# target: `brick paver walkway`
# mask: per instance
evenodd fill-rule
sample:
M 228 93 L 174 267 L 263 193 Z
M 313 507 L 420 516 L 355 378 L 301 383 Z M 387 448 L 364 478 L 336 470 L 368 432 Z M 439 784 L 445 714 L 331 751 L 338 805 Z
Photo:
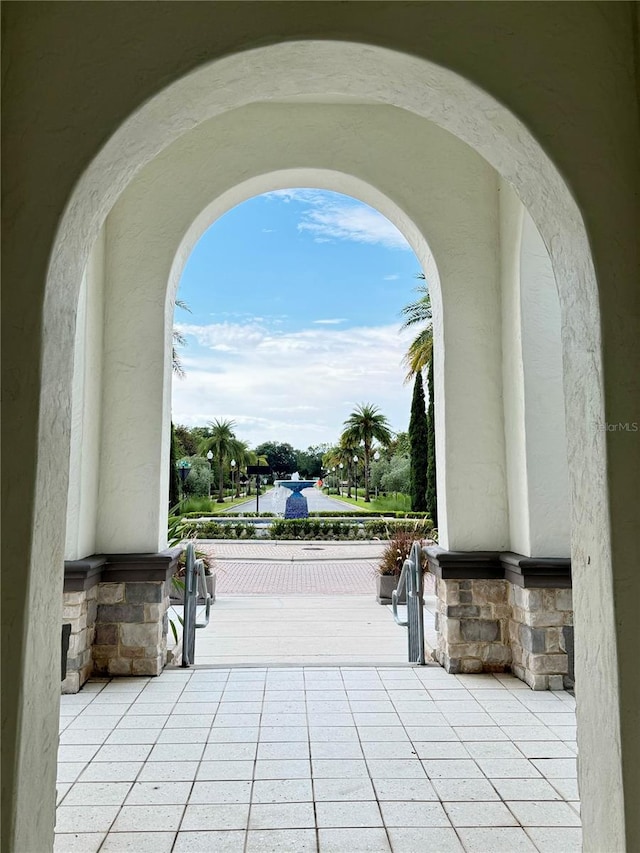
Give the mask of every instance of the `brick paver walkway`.
M 312 561 L 376 560 L 381 555 L 386 543 L 380 541 L 352 542 L 267 540 L 263 541 L 250 540 L 249 541 L 223 540 L 200 540 L 198 547 L 209 551 L 217 561 L 232 560 L 273 560 L 281 562 L 294 561 Z
M 340 595 L 373 594 L 375 589 L 375 569 L 385 543 L 377 542 L 362 543 L 269 541 L 265 542 L 237 542 L 226 540 L 199 543 L 201 548 L 213 555 L 217 577 L 217 592 L 221 594 L 273 594 L 277 595 L 298 594 Z
M 225 561 L 218 566 L 216 586 L 219 594 L 310 594 L 333 595 L 375 593 L 375 563 L 366 561 L 308 563 L 248 562 Z

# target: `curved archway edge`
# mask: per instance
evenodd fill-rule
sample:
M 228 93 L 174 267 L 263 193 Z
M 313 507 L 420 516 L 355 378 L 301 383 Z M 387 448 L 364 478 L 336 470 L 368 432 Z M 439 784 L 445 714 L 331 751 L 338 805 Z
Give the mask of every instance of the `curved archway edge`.
M 568 419 L 574 503 L 574 564 L 579 570 L 587 566 L 603 597 L 598 621 L 611 639 L 602 665 L 599 648 L 594 670 L 598 676 L 587 689 L 593 697 L 617 690 L 611 569 L 604 435 L 589 430 L 584 424 L 604 421 L 604 410 L 597 289 L 585 228 L 570 192 L 541 148 L 514 116 L 489 97 L 456 75 L 418 59 L 361 44 L 343 65 L 335 62 L 336 53 L 346 57 L 354 45 L 320 42 L 263 47 L 250 55 L 261 81 L 273 82 L 277 76 L 266 60 L 268 52 L 277 66 L 277 53 L 293 83 L 282 87 L 274 97 L 291 98 L 334 95 L 346 79 L 355 84 L 346 95 L 358 98 L 357 75 L 366 72 L 367 97 L 371 98 L 371 81 L 383 76 L 393 81 L 392 94 L 406 90 L 415 99 L 410 104 L 395 104 L 442 125 L 477 149 L 517 190 L 539 228 L 552 257 L 564 314 L 565 368 L 576 381 L 569 390 Z M 214 75 L 219 105 L 238 106 L 243 100 L 233 101 L 231 81 L 222 82 L 225 68 L 234 76 L 233 61 L 239 57 L 230 56 L 173 85 L 121 127 L 81 178 L 61 224 L 52 256 L 44 307 L 44 344 L 34 516 L 42 522 L 31 542 L 31 570 L 61 553 L 61 504 L 50 497 L 68 441 L 68 389 L 70 385 L 74 301 L 91 242 L 113 202 L 135 170 L 196 119 L 204 118 L 197 97 L 183 98 L 190 92 L 211 103 L 211 89 L 205 91 L 205 75 Z M 604 809 L 590 798 L 585 774 L 587 835 L 594 850 L 602 838 L 608 842 L 624 833 L 623 802 L 615 809 L 610 799 Z M 594 775 L 615 785 L 620 781 L 618 707 L 616 700 L 607 715 L 613 728 L 608 740 L 613 758 Z M 46 646 L 46 632 L 27 631 L 27 651 L 19 656 L 26 670 L 41 671 L 34 663 L 39 651 Z M 29 767 L 38 765 L 37 754 L 51 753 L 35 738 L 30 747 L 21 742 L 19 757 Z M 595 726 L 582 725 L 583 749 L 589 750 L 603 733 Z M 27 838 L 26 811 L 11 820 Z M 263 95 L 242 80 L 242 88 L 254 98 L 273 97 L 274 93 Z M 575 605 L 587 613 L 591 605 L 587 595 Z M 331 65 L 319 59 L 323 50 L 333 51 Z M 49 602 L 43 598 L 32 605 L 44 613 Z M 456 103 L 464 117 L 442 103 Z M 301 94 L 300 83 L 309 79 L 308 92 Z M 50 697 L 55 684 L 50 681 L 45 693 Z M 27 799 L 26 791 L 18 785 L 18 796 Z M 382 101 L 383 91 L 377 91 L 374 98 Z M 296 59 L 302 76 L 295 76 Z

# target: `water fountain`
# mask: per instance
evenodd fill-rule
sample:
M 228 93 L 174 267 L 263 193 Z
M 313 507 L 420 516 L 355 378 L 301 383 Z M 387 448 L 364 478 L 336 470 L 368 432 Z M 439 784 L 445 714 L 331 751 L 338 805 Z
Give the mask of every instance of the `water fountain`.
M 301 493 L 303 489 L 315 486 L 316 480 L 301 480 L 297 471 L 288 480 L 275 480 L 274 484 L 276 488 L 276 492 L 275 501 L 278 502 L 278 494 L 280 489 L 286 489 L 292 491 L 286 500 L 284 518 L 307 518 L 309 514 L 307 500 Z

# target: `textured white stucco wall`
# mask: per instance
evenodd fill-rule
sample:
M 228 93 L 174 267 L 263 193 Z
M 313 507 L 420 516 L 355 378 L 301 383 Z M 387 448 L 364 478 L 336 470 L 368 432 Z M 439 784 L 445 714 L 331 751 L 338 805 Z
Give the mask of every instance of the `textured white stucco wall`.
M 105 230 L 103 226 L 91 253 L 81 287 L 76 325 L 76 341 L 74 353 L 73 389 L 65 559 L 76 560 L 96 552 L 96 533 L 98 509 L 98 492 L 100 461 L 100 445 L 102 421 L 102 361 L 103 351 Z
M 511 187 L 500 181 L 500 241 L 502 296 L 502 329 L 505 436 L 509 509 L 510 546 L 513 551 L 529 556 L 570 556 L 571 543 L 567 453 L 564 406 L 560 307 L 551 261 L 538 230 Z
M 505 548 L 508 540 L 502 408 L 496 174 L 477 154 L 442 130 L 404 111 L 378 106 L 272 104 L 248 106 L 205 123 L 173 144 L 139 174 L 108 216 L 109 238 L 100 503 L 98 542 L 100 551 L 146 551 L 164 545 L 170 405 L 170 346 L 173 292 L 164 297 L 170 278 L 174 289 L 189 248 L 215 217 L 255 193 L 280 186 L 323 186 L 358 196 L 378 207 L 412 240 L 422 263 L 433 252 L 440 279 L 435 326 L 440 533 L 443 546 L 461 550 Z M 372 139 L 365 158 L 359 129 L 366 126 Z M 289 164 L 298 166 L 296 173 L 272 177 Z M 418 174 L 410 165 L 419 155 L 425 159 Z
M 541 237 L 529 214 L 524 212 L 520 248 L 520 293 L 523 377 L 524 381 L 526 470 L 528 485 L 528 515 L 530 555 L 543 557 L 551 556 L 568 557 L 571 552 L 569 489 L 564 403 L 560 309 L 555 279 L 550 259 Z
M 529 522 L 529 495 L 526 462 L 525 405 L 521 315 L 520 270 L 521 237 L 524 209 L 513 189 L 501 179 L 499 189 L 502 319 L 502 352 L 505 448 L 507 467 L 510 549 L 530 557 L 531 549 Z
M 593 421 L 636 422 L 640 377 L 639 233 L 640 139 L 637 92 L 638 7 L 630 3 L 395 4 L 321 3 L 256 4 L 249 15 L 246 4 L 220 3 L 111 4 L 7 3 L 3 8 L 3 326 L 4 429 L 13 450 L 4 460 L 3 521 L 23 550 L 25 570 L 3 585 L 3 675 L 12 686 L 3 697 L 3 849 L 45 851 L 52 843 L 57 692 L 56 667 L 69 441 L 73 335 L 79 288 L 88 253 L 111 206 L 136 170 L 184 131 L 227 104 L 276 94 L 279 74 L 292 80 L 293 98 L 308 89 L 325 98 L 375 98 L 429 116 L 476 148 L 514 185 L 534 219 L 552 258 L 561 300 L 572 511 L 582 809 L 586 852 L 640 848 L 640 684 L 637 673 L 639 575 L 637 571 L 640 446 L 635 435 L 594 431 Z M 245 50 L 257 45 L 277 58 L 268 69 Z M 364 127 L 362 148 L 366 159 L 369 138 Z M 297 45 L 311 36 L 327 42 Z

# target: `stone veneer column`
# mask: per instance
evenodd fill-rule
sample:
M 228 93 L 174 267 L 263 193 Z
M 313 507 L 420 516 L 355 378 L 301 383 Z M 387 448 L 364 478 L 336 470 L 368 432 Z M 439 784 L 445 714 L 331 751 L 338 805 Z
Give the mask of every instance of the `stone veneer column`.
M 509 584 L 509 599 L 511 606 L 511 617 L 509 625 L 510 642 L 513 654 L 512 672 L 535 690 L 559 690 L 573 686 L 573 608 L 569 559 L 541 559 L 525 558 L 515 554 L 510 553 L 500 555 Z
M 104 675 L 159 675 L 167 661 L 168 608 L 169 604 L 168 583 L 175 570 L 181 548 L 177 547 L 157 554 L 100 555 L 77 561 L 70 561 L 65 564 L 65 616 L 68 621 L 73 617 L 68 661 L 72 666 L 63 685 L 63 692 L 76 692 L 91 674 Z
M 426 548 L 430 569 L 436 578 L 437 611 L 436 626 L 438 634 L 436 658 L 448 672 L 461 673 L 501 671 L 509 669 L 534 689 L 560 689 L 573 684 L 573 621 L 570 560 L 566 558 L 529 558 L 509 552 L 449 552 L 437 547 Z
M 71 627 L 66 665 L 66 676 L 61 685 L 62 693 L 77 693 L 93 672 L 92 655 L 91 649 L 94 639 L 97 610 L 97 589 L 105 561 L 103 557 L 95 557 L 66 564 L 63 591 L 63 623 L 69 623 Z
M 166 594 L 165 580 L 139 582 L 99 583 L 97 597 L 98 602 L 95 641 L 92 651 L 94 673 L 100 675 L 159 675 L 164 667 L 166 660 L 169 598 Z
M 446 670 L 451 673 L 501 672 L 508 668 L 511 661 L 508 627 L 510 611 L 507 592 L 507 585 L 504 580 L 472 579 L 444 579 L 440 576 L 436 580 L 436 593 L 438 600 L 436 627 L 438 632 L 437 659 Z

